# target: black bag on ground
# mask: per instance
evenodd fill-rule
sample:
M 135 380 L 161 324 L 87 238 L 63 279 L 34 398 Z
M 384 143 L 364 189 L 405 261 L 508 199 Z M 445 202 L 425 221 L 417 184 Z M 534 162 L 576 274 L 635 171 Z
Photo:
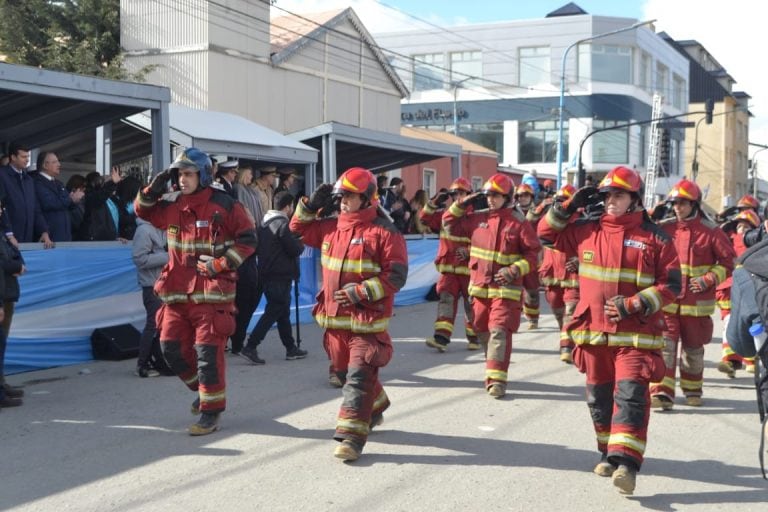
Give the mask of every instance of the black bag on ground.
M 120 360 L 138 357 L 140 333 L 137 329 L 130 324 L 119 325 L 100 328 L 95 329 L 91 336 L 91 342 L 93 358 L 99 360 Z

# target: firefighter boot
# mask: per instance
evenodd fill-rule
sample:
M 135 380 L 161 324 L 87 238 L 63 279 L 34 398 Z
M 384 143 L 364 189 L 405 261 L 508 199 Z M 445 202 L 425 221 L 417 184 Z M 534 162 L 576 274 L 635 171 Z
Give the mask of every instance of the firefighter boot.
M 651 409 L 661 409 L 665 411 L 671 410 L 674 406 L 674 402 L 668 397 L 664 395 L 655 395 L 651 397 Z
M 693 407 L 699 407 L 703 404 L 702 397 L 700 396 L 687 396 L 686 399 L 686 405 Z
M 599 462 L 592 471 L 599 476 L 608 477 L 612 476 L 617 468 L 607 460 L 607 454 L 603 453 Z
M 498 382 L 494 382 L 487 387 L 487 391 L 488 395 L 496 399 L 500 399 L 504 397 L 506 393 L 506 385 L 502 383 Z
M 618 490 L 621 495 L 632 495 L 635 489 L 636 483 L 636 469 L 627 464 L 620 464 L 612 474 L 612 480 L 613 484 Z
M 329 376 L 329 384 L 331 387 L 338 388 L 342 388 L 344 384 L 340 377 L 336 374 L 332 372 Z
M 735 368 L 733 362 L 726 360 L 721 360 L 718 365 L 717 369 L 722 373 L 726 374 L 728 378 L 735 378 Z
M 199 395 L 193 402 L 190 408 L 190 412 L 192 415 L 196 415 L 200 414 L 200 400 Z
M 481 344 L 479 342 L 477 338 L 477 336 L 467 336 L 468 342 L 467 346 L 467 350 L 472 350 L 470 351 L 478 350 L 481 348 Z
M 188 431 L 190 436 L 200 436 L 210 434 L 217 430 L 218 430 L 218 425 L 219 413 L 215 413 L 203 412 L 197 423 L 190 426 Z
M 361 456 L 362 448 L 358 444 L 351 440 L 345 439 L 344 438 L 336 448 L 334 452 L 334 456 L 345 461 L 355 461 Z
M 560 360 L 564 363 L 569 364 L 573 364 L 572 352 L 572 348 L 570 347 L 561 347 L 560 350 Z
M 2 387 L 4 391 L 5 396 L 13 398 L 22 398 L 24 395 L 24 390 L 19 387 L 12 386 L 6 382 L 2 382 Z M 754 369 L 754 364 L 752 366 Z M 751 372 L 754 373 L 754 370 Z
M 446 351 L 447 346 L 449 343 L 451 341 L 444 336 L 439 334 L 435 334 L 434 337 L 428 338 L 426 340 L 426 345 L 432 348 L 438 349 L 436 350 L 441 353 Z

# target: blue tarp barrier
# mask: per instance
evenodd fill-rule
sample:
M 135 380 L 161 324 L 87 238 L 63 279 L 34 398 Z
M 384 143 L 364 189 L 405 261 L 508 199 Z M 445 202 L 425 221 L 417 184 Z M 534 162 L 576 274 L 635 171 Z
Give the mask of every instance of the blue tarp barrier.
M 90 337 L 95 328 L 129 323 L 142 330 L 145 316 L 130 247 L 106 243 L 85 245 L 71 244 L 51 250 L 24 250 L 24 256 L 28 272 L 20 278 L 21 298 L 16 307 L 5 360 L 5 373 L 10 374 L 84 362 L 92 359 Z M 396 305 L 400 306 L 421 303 L 438 276 L 432 262 L 437 250 L 437 239 L 408 240 L 409 262 L 409 275 L 406 285 L 396 297 Z M 302 324 L 313 321 L 311 315 L 319 280 L 318 251 L 307 247 L 300 259 L 299 313 Z M 263 312 L 263 300 L 248 326 L 251 331 Z M 291 320 L 295 320 L 293 306 Z

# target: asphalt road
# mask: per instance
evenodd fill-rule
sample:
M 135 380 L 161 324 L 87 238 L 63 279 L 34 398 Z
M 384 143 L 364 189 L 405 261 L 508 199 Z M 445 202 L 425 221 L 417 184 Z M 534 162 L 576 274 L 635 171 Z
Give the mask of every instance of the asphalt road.
M 633 497 L 621 497 L 608 480 L 590 472 L 598 459 L 590 418 L 584 401 L 584 376 L 558 360 L 554 318 L 543 316 L 540 330 L 515 334 L 508 397 L 498 401 L 487 396 L 482 385 L 484 369 L 481 353 L 466 351 L 464 341 L 454 341 L 443 355 L 425 347 L 423 338 L 431 333 L 435 303 L 398 309 L 391 325 L 396 354 L 381 375 L 393 404 L 369 440 L 361 460 L 345 464 L 332 456 L 336 443 L 331 439 L 341 392 L 327 386 L 327 360 L 320 343 L 320 330 L 314 325 L 302 326 L 303 347 L 310 351 L 308 359 L 287 362 L 274 330 L 259 350 L 268 364 L 254 367 L 236 356 L 228 356 L 228 409 L 221 419 L 221 430 L 209 436 L 192 438 L 185 431 L 194 420 L 188 409 L 194 397 L 175 377 L 140 379 L 132 374 L 135 361 L 97 362 L 11 376 L 8 381 L 26 388 L 25 406 L 0 411 L 0 510 L 34 511 L 234 510 L 296 511 L 474 511 L 503 510 L 540 511 L 653 510 L 664 511 L 766 511 L 768 484 L 760 475 L 758 464 L 759 424 L 751 375 L 741 372 L 732 381 L 716 371 L 720 341 L 707 347 L 704 406 L 695 410 L 678 401 L 673 412 L 652 412 L 646 460 Z

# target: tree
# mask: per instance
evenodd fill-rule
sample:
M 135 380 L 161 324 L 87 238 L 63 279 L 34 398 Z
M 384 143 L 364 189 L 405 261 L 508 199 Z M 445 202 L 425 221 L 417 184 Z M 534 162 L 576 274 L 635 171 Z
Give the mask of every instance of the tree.
M 10 62 L 56 70 L 114 79 L 142 80 L 154 68 L 148 65 L 135 74 L 128 73 L 123 67 L 123 61 L 119 43 L 120 29 L 119 14 L 120 0 L 0 0 L 0 49 Z

